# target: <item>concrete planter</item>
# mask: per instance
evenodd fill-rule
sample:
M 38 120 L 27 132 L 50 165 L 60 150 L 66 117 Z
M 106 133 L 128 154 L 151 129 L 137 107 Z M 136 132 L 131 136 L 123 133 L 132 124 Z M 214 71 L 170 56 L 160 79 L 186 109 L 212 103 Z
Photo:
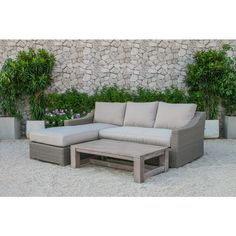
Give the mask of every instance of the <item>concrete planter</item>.
M 0 117 L 0 139 L 19 139 L 21 135 L 20 130 L 20 121 L 14 117 Z
M 206 120 L 205 125 L 204 138 L 219 138 L 219 120 Z
M 29 137 L 30 132 L 34 131 L 38 131 L 44 129 L 45 129 L 45 121 L 39 120 L 28 120 L 26 126 L 26 135 L 28 139 Z
M 224 119 L 224 137 L 228 139 L 236 139 L 236 116 L 225 116 Z

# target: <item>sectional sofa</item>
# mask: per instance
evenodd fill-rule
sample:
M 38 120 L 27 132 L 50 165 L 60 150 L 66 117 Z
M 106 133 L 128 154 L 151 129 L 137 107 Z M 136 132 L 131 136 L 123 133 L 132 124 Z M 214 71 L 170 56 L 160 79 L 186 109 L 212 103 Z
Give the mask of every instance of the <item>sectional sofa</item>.
M 66 120 L 63 127 L 48 128 L 44 130 L 30 133 L 30 158 L 45 161 L 62 165 L 70 164 L 70 145 L 78 143 L 85 142 L 102 138 L 116 140 L 128 141 L 154 145 L 169 147 L 170 163 L 170 167 L 180 167 L 193 160 L 202 156 L 204 152 L 204 136 L 205 116 L 205 112 L 196 112 L 196 104 L 172 104 L 161 102 L 135 103 L 131 102 L 123 103 L 114 103 L 96 102 L 94 111 L 79 119 L 70 120 Z

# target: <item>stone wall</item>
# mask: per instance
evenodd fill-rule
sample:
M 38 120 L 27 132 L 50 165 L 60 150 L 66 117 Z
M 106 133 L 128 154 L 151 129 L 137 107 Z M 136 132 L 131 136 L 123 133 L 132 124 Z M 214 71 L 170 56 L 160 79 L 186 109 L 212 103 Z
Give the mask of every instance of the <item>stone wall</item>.
M 54 82 L 48 91 L 53 91 L 62 92 L 69 88 L 74 87 L 81 91 L 91 94 L 95 89 L 105 85 L 117 84 L 118 86 L 127 87 L 134 89 L 138 86 L 160 89 L 172 86 L 184 87 L 183 81 L 185 74 L 186 65 L 192 61 L 193 52 L 198 49 L 213 48 L 218 48 L 223 44 L 227 42 L 236 47 L 236 40 L 232 41 L 212 40 L 0 40 L 0 67 L 7 57 L 14 57 L 19 50 L 26 50 L 30 47 L 37 49 L 42 47 L 54 53 L 56 57 L 56 65 L 54 69 L 53 76 Z
M 186 65 L 192 62 L 192 56 L 194 51 L 209 48 L 220 48 L 224 43 L 228 43 L 236 48 L 236 40 L 231 41 L 227 40 L 0 40 L 0 67 L 8 57 L 14 58 L 20 50 L 26 50 L 30 47 L 35 49 L 44 48 L 55 54 L 56 60 L 56 64 L 53 73 L 53 81 L 52 85 L 47 92 L 55 91 L 63 93 L 66 89 L 74 87 L 79 90 L 91 94 L 97 89 L 105 85 L 116 85 L 123 87 L 135 89 L 139 86 L 163 90 L 164 89 L 171 86 L 184 87 L 184 81 Z M 23 136 L 25 132 L 25 122 L 28 117 L 28 107 L 26 101 L 22 101 L 21 105 L 23 112 L 22 132 Z M 236 50 L 232 53 L 236 56 Z

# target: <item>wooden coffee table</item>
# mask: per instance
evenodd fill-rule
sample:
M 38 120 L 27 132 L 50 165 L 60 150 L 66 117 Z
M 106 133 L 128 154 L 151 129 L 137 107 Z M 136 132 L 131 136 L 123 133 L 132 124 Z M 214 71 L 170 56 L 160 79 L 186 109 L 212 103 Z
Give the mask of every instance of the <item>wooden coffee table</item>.
M 93 141 L 72 145 L 71 146 L 71 166 L 74 168 L 79 168 L 83 164 L 89 163 L 126 170 L 134 172 L 134 181 L 140 183 L 144 182 L 145 179 L 154 175 L 167 171 L 169 166 L 169 153 L 168 148 L 160 146 L 141 144 L 132 142 L 120 141 L 105 139 L 101 139 Z M 147 165 L 145 163 L 146 160 L 149 160 L 153 158 L 159 158 L 159 166 Z M 80 159 L 80 153 L 85 153 L 93 155 L 86 159 Z

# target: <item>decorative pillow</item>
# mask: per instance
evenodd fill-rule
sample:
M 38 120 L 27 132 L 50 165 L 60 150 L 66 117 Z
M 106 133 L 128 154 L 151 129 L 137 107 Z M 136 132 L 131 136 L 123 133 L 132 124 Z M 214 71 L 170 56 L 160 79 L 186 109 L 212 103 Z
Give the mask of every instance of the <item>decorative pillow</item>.
M 176 129 L 184 126 L 189 123 L 194 116 L 196 111 L 197 105 L 195 104 L 172 104 L 161 102 L 159 102 L 157 114 L 154 126 L 156 128 Z
M 124 126 L 129 126 L 148 127 L 153 127 L 155 120 L 158 104 L 158 102 L 140 103 L 127 102 L 125 117 L 124 122 Z
M 100 102 L 96 102 L 95 105 L 94 122 L 97 123 L 107 123 L 117 125 L 123 125 L 124 117 L 125 113 L 126 103 L 118 103 Z

